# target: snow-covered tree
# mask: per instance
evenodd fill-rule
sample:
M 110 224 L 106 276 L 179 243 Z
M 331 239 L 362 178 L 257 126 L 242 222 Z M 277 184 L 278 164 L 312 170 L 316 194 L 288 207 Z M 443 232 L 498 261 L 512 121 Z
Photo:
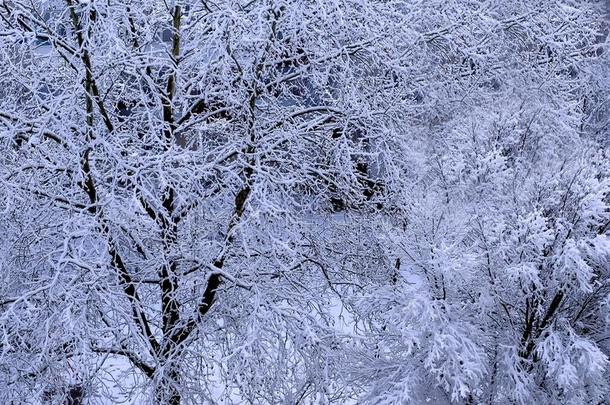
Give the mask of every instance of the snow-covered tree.
M 7 403 L 104 403 L 392 403 L 602 403 L 608 399 L 608 360 L 610 337 L 609 224 L 606 95 L 605 9 L 603 1 L 422 1 L 303 0 L 206 1 L 0 0 L 0 179 L 1 231 L 0 270 L 0 399 Z

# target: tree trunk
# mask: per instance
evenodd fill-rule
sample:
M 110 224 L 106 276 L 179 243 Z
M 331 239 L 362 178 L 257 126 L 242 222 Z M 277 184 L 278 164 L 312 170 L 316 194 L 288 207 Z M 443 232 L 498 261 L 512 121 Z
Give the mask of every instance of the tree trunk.
M 166 367 L 169 367 L 169 371 L 163 376 L 161 380 L 155 388 L 155 402 L 160 405 L 179 405 L 181 402 L 181 394 L 178 386 L 180 379 L 180 375 L 176 365 L 171 364 L 167 364 Z

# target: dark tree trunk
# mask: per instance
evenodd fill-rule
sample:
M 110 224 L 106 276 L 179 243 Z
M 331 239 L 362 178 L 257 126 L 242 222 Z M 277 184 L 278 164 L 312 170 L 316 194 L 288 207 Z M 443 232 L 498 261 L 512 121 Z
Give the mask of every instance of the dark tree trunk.
M 157 404 L 162 405 L 180 405 L 181 401 L 181 394 L 178 387 L 180 375 L 176 365 L 166 365 L 171 368 L 155 388 L 155 399 Z

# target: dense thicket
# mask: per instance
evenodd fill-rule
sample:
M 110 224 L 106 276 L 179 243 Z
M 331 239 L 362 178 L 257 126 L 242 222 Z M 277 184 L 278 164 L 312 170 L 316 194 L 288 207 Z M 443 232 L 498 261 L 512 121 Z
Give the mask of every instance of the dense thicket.
M 610 401 L 609 159 L 609 63 L 606 43 L 608 16 L 602 1 L 398 0 L 285 0 L 219 1 L 0 0 L 0 352 L 0 402 L 5 403 L 247 403 L 330 403 L 601 404 Z

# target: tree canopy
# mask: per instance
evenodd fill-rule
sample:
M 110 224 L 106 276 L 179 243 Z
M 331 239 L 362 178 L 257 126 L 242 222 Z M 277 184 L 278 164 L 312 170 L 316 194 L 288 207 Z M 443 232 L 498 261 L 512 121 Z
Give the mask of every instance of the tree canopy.
M 236 403 L 269 404 L 325 403 L 602 404 L 610 400 L 610 239 L 609 180 L 610 66 L 607 47 L 609 16 L 604 1 L 362 0 L 150 0 L 0 0 L 0 306 L 0 401 L 4 403 Z

